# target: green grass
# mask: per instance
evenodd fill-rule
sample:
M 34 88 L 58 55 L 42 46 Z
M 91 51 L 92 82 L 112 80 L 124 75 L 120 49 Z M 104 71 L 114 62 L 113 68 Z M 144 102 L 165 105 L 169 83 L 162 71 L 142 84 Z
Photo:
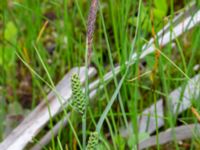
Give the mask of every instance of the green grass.
M 161 131 L 181 125 L 179 120 L 170 112 L 168 95 L 174 89 L 187 83 L 194 75 L 199 73 L 199 70 L 194 72 L 193 67 L 199 63 L 200 53 L 199 42 L 200 44 L 200 30 L 199 26 L 185 33 L 180 37 L 161 48 L 155 43 L 156 47 L 162 52 L 156 61 L 155 53 L 150 54 L 142 60 L 137 58 L 134 65 L 125 64 L 130 58 L 131 54 L 135 52 L 140 54 L 142 47 L 153 35 L 151 31 L 153 27 L 157 33 L 166 23 L 171 21 L 177 12 L 182 8 L 188 4 L 187 1 L 177 3 L 177 0 L 172 0 L 166 4 L 164 0 L 158 4 L 158 0 L 141 1 L 140 8 L 137 0 L 102 0 L 99 5 L 93 42 L 93 52 L 90 65 L 97 69 L 97 76 L 101 81 L 103 88 L 98 90 L 97 94 L 93 102 L 88 104 L 86 117 L 82 122 L 81 116 L 74 112 L 70 116 L 68 125 L 60 130 L 57 137 L 52 136 L 50 143 L 46 147 L 47 149 L 60 150 L 67 148 L 71 149 L 83 147 L 84 148 L 91 132 L 97 130 L 99 133 L 98 149 L 129 149 L 138 143 L 142 135 L 138 133 L 138 129 L 137 118 L 143 110 L 152 104 L 155 104 L 158 99 L 162 98 L 166 101 L 165 126 L 161 129 L 157 128 L 155 134 L 158 135 Z M 87 21 L 90 5 L 89 1 L 71 0 L 32 1 L 28 0 L 12 0 L 14 1 L 3 0 L 0 10 L 0 37 L 0 120 L 0 138 L 2 141 L 5 137 L 5 131 L 10 125 L 12 129 L 20 122 L 16 119 L 13 119 L 14 125 L 10 124 L 6 119 L 10 116 L 20 116 L 25 117 L 25 112 L 33 110 L 42 98 L 46 97 L 48 93 L 69 70 L 77 66 L 87 66 L 86 39 L 86 31 Z M 51 118 L 49 123 L 36 138 L 34 141 L 38 141 L 42 135 L 52 128 L 59 120 L 66 116 L 69 109 L 67 108 L 54 118 Z M 187 124 L 197 122 L 196 118 L 189 109 L 181 114 L 178 119 Z M 134 136 L 126 139 L 121 136 L 119 130 L 122 127 L 127 127 L 129 122 L 132 122 Z M 111 69 L 113 76 L 113 80 L 108 83 L 103 81 L 103 76 Z M 39 40 L 37 41 L 38 35 L 46 20 L 48 24 Z M 114 68 L 116 64 L 121 65 L 121 70 L 118 76 L 114 73 Z M 175 139 L 177 135 L 174 135 L 173 149 L 182 149 Z M 191 149 L 198 148 L 194 138 L 189 141 Z M 22 109 L 20 113 L 16 105 L 15 110 L 8 109 L 15 103 L 19 104 Z M 200 107 L 198 103 L 194 101 L 193 105 L 200 113 Z M 164 146 L 158 144 L 156 149 L 163 149 Z M 142 61 L 146 63 L 143 69 L 140 68 Z M 151 20 L 151 11 L 153 11 L 154 20 Z M 155 70 L 155 73 L 147 72 Z M 173 30 L 173 25 L 169 27 Z M 173 43 L 177 46 L 172 47 Z M 28 145 L 31 146 L 37 142 Z M 158 62 L 158 66 L 154 65 Z M 88 84 L 86 81 L 86 89 Z

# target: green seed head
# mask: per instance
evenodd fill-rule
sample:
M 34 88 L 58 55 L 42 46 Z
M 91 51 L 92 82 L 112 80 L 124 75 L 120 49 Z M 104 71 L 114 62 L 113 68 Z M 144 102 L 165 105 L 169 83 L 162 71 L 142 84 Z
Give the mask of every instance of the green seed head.
M 81 84 L 79 76 L 77 74 L 73 74 L 71 78 L 71 82 L 72 94 L 72 105 L 75 109 L 76 110 L 81 113 L 84 113 L 85 110 L 86 100 L 81 87 Z
M 90 150 L 95 150 L 96 147 L 98 143 L 98 132 L 94 131 L 96 132 L 93 132 L 91 133 L 88 141 L 87 148 L 85 149 Z

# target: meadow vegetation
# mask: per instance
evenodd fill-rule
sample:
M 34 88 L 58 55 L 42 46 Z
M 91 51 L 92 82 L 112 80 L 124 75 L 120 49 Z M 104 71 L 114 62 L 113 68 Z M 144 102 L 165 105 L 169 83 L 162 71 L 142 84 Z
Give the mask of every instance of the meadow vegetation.
M 200 70 L 200 49 L 199 45 L 200 41 L 200 27 L 199 25 L 187 31 L 164 46 L 158 44 L 157 33 L 167 24 L 171 22 L 178 14 L 183 13 L 191 1 L 171 0 L 106 0 L 99 0 L 91 50 L 87 51 L 86 41 L 88 20 L 91 1 L 80 0 L 1 0 L 0 9 L 0 129 L 0 140 L 3 141 L 10 132 L 31 112 L 62 78 L 65 74 L 75 67 L 79 67 L 83 66 L 96 68 L 97 73 L 92 79 L 86 78 L 85 84 L 80 87 L 77 76 L 74 74 L 74 86 L 80 88 L 74 90 L 73 95 L 75 99 L 81 95 L 81 104 L 77 101 L 73 103 L 65 108 L 66 112 L 61 112 L 53 118 L 33 140 L 34 141 L 27 146 L 27 150 L 35 144 L 39 143 L 39 139 L 59 121 L 66 116 L 66 113 L 71 112 L 70 118 L 70 123 L 60 129 L 57 136 L 52 135 L 51 140 L 48 145 L 45 145 L 44 149 L 58 150 L 71 149 L 90 149 L 86 145 L 90 135 L 93 134 L 94 138 L 93 144 L 100 150 L 109 149 L 121 150 L 126 149 L 136 149 L 139 142 L 168 129 L 183 125 L 194 123 L 198 124 L 198 115 L 200 112 L 199 96 L 191 99 L 191 107 L 177 116 L 172 114 L 168 96 L 174 89 L 187 84 L 190 79 L 199 74 Z M 150 134 L 147 132 L 139 132 L 138 118 L 145 109 L 154 104 L 161 98 L 164 100 L 164 126 L 161 128 L 156 127 L 156 131 Z M 196 149 L 200 148 L 200 140 L 195 136 L 180 142 L 175 138 L 170 142 L 163 145 L 159 144 L 159 139 L 157 139 L 157 145 L 149 149 Z M 141 59 L 139 57 L 142 52 L 143 46 L 148 43 L 152 37 L 154 41 L 155 52 L 152 53 Z M 100 85 L 94 98 L 90 100 L 89 95 L 88 85 L 97 79 L 100 79 L 101 88 Z M 103 77 L 108 71 L 112 71 L 113 79 L 108 82 L 104 82 Z M 132 134 L 128 136 L 123 136 L 121 129 L 128 129 L 131 123 Z M 119 65 L 121 66 L 119 75 L 115 75 L 114 68 Z M 131 57 L 134 53 L 138 54 L 133 65 Z M 199 10 L 199 1 L 194 1 L 197 10 Z M 80 89 L 86 87 L 86 93 L 84 96 Z M 173 30 L 175 24 L 170 24 L 169 30 Z M 95 141 L 96 135 L 98 138 L 98 142 Z M 91 56 L 88 58 L 88 51 Z M 176 97 L 181 100 L 182 97 Z M 191 11 L 190 15 L 195 12 Z M 200 81 L 195 84 L 199 85 Z

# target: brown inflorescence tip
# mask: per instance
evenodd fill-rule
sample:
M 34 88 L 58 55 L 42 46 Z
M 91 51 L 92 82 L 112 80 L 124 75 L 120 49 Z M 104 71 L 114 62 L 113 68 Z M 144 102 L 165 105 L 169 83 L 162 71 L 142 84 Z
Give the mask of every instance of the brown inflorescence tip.
M 92 46 L 93 36 L 95 25 L 96 20 L 96 16 L 98 8 L 98 0 L 92 0 L 90 8 L 89 16 L 88 16 L 87 31 L 87 35 L 86 40 L 87 38 L 87 41 L 86 45 L 87 43 L 88 53 L 88 57 L 87 55 L 89 62 L 91 57 L 92 51 Z

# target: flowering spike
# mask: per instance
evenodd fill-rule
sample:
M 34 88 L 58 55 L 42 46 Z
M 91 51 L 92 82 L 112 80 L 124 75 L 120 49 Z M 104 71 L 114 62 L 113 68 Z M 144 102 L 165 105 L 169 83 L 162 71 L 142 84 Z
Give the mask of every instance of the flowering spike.
M 72 105 L 75 109 L 76 110 L 81 113 L 83 114 L 85 110 L 86 100 L 81 87 L 81 84 L 79 76 L 77 74 L 73 74 L 71 78 L 71 82 L 72 94 Z
M 85 149 L 90 150 L 95 150 L 96 147 L 98 143 L 98 132 L 94 131 L 96 132 L 93 132 L 91 133 L 88 141 L 87 148 Z

